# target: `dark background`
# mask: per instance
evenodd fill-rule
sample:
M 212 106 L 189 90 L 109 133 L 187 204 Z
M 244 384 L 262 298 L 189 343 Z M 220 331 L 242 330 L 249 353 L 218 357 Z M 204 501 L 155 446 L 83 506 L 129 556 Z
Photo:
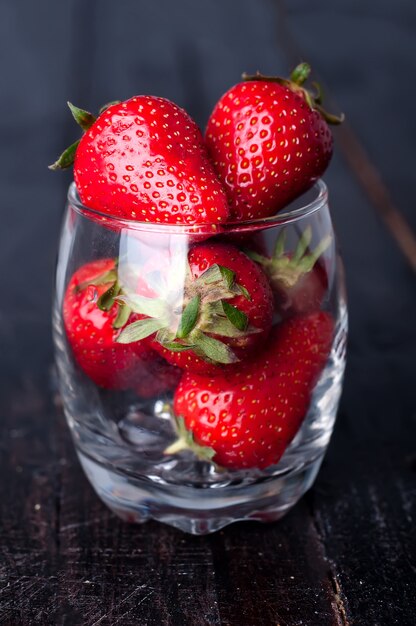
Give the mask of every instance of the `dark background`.
M 358 624 L 366 625 L 415 624 L 416 600 L 416 366 L 416 259 L 414 183 L 416 132 L 416 5 L 414 0 L 152 0 L 2 0 L 0 7 L 0 254 L 1 280 L 0 317 L 0 477 L 0 624 L 160 625 L 165 624 L 295 625 Z M 184 106 L 203 127 L 215 101 L 244 71 L 285 74 L 301 59 L 310 61 L 331 105 L 345 111 L 348 123 L 336 132 L 337 151 L 327 175 L 332 211 L 346 265 L 351 325 L 346 383 L 336 430 L 316 486 L 282 522 L 268 526 L 241 523 L 208 538 L 193 538 L 154 523 L 135 528 L 119 523 L 96 499 L 78 467 L 53 384 L 50 315 L 54 263 L 69 174 L 51 173 L 46 167 L 79 133 L 65 105 L 66 99 L 95 112 L 105 102 L 145 92 L 165 96 Z

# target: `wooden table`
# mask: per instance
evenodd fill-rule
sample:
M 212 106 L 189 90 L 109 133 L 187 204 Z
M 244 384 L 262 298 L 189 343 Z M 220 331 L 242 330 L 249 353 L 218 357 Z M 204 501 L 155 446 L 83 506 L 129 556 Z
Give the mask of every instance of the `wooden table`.
M 0 261 L 2 269 L 0 310 L 1 436 L 0 624 L 8 625 L 201 625 L 270 626 L 314 625 L 413 626 L 416 622 L 416 290 L 415 195 L 416 7 L 412 0 L 309 1 L 233 0 L 154 2 L 95 0 L 67 0 L 63 2 L 5 0 L 0 6 L 0 33 L 2 92 L 0 98 L 0 166 L 1 195 Z M 283 72 L 301 57 L 311 62 L 325 86 L 332 107 L 343 106 L 349 123 L 337 132 L 337 150 L 328 177 L 333 215 L 346 262 L 351 321 L 348 368 L 337 428 L 316 485 L 282 522 L 266 526 L 253 523 L 235 525 L 209 537 L 195 538 L 154 522 L 135 528 L 116 520 L 96 498 L 78 466 L 55 389 L 50 331 L 51 282 L 59 227 L 69 175 L 51 174 L 45 167 L 77 133 L 64 104 L 67 99 L 96 111 L 101 103 L 143 92 L 161 94 L 183 104 L 203 126 L 215 100 L 244 71 Z

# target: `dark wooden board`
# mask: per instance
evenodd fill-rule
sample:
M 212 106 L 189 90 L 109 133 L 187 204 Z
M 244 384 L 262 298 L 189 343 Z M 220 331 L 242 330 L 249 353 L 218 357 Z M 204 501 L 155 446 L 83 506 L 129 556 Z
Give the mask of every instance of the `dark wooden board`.
M 414 358 L 416 345 L 416 294 L 414 274 L 395 231 L 381 217 L 380 203 L 361 174 L 351 142 L 339 133 L 338 151 L 328 176 L 333 214 L 346 264 L 352 328 L 345 388 L 335 434 L 316 485 L 285 519 L 275 525 L 238 524 L 209 537 L 195 538 L 155 523 L 135 527 L 120 522 L 96 499 L 78 464 L 55 389 L 50 334 L 51 286 L 59 227 L 69 175 L 53 175 L 44 168 L 74 136 L 75 127 L 64 107 L 67 99 L 93 110 L 105 101 L 147 91 L 170 97 L 187 108 L 203 126 L 214 100 L 245 70 L 284 71 L 296 56 L 307 58 L 317 69 L 334 103 L 341 103 L 349 117 L 349 130 L 359 145 L 399 214 L 415 229 L 412 195 L 415 130 L 412 106 L 416 96 L 414 82 L 416 8 L 411 1 L 305 2 L 212 0 L 208 2 L 124 2 L 67 0 L 62 3 L 5 0 L 0 6 L 0 65 L 5 88 L 0 96 L 0 262 L 3 270 L 0 306 L 0 509 L 0 624 L 11 625 L 223 625 L 240 626 L 413 625 L 416 620 L 416 395 Z

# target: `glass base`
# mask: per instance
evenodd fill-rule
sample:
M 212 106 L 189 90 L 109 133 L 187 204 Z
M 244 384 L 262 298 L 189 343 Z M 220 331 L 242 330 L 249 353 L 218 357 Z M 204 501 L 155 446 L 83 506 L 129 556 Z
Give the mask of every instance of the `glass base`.
M 323 453 L 317 458 L 299 465 L 283 475 L 267 478 L 252 484 L 232 485 L 218 489 L 210 489 L 181 485 L 160 485 L 154 482 L 125 474 L 101 465 L 78 450 L 78 456 L 86 474 L 99 497 L 116 515 L 125 521 L 136 523 L 143 523 L 149 520 L 155 520 L 168 524 L 181 530 L 196 535 L 209 534 L 237 521 L 253 521 L 270 522 L 278 520 L 286 514 L 312 485 L 322 462 Z

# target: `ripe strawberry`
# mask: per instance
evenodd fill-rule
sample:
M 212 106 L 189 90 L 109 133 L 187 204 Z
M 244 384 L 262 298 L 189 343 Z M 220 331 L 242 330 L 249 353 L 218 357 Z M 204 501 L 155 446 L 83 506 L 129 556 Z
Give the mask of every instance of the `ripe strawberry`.
M 149 287 L 145 286 L 146 291 L 143 296 L 143 282 L 139 286 L 139 294 L 128 293 L 125 300 L 134 312 L 144 315 L 148 318 L 127 326 L 118 338 L 119 342 L 133 342 L 148 336 L 153 338 L 152 346 L 168 361 L 182 368 L 203 374 L 220 374 L 224 367 L 245 359 L 267 336 L 271 328 L 273 312 L 273 296 L 267 280 L 261 269 L 241 251 L 231 245 L 223 243 L 207 243 L 192 246 L 187 258 L 180 255 L 167 259 L 168 267 L 161 275 L 152 278 L 156 283 L 152 288 L 159 292 L 157 297 L 149 297 Z M 146 276 L 142 274 L 142 280 L 146 281 Z
M 332 342 L 334 326 L 331 316 L 323 311 L 306 316 L 290 319 L 272 329 L 267 350 L 252 362 L 243 364 L 239 370 L 213 378 L 202 377 L 189 372 L 185 373 L 175 393 L 174 408 L 178 419 L 180 439 L 167 449 L 166 453 L 172 454 L 190 446 L 200 458 L 211 459 L 220 466 L 232 469 L 250 468 L 254 467 L 262 469 L 277 463 L 297 432 L 307 412 L 313 387 L 328 358 Z
M 239 230 L 226 232 L 224 228 L 225 233 L 218 237 L 218 240 L 231 243 L 242 250 L 247 254 L 251 252 L 266 256 L 267 254 L 267 248 L 265 235 L 265 231 L 261 230 L 249 232 L 239 232 Z
M 182 370 L 168 363 L 155 352 L 155 358 L 147 362 L 141 374 L 135 382 L 134 389 L 139 396 L 143 399 L 147 399 L 159 397 L 173 391 L 177 386 L 182 375 Z
M 74 161 L 74 176 L 81 201 L 90 208 L 119 218 L 149 222 L 173 224 L 218 224 L 227 220 L 229 213 L 225 193 L 209 160 L 199 128 L 185 111 L 167 99 L 150 96 L 136 96 L 126 101 L 110 104 L 96 119 L 89 113 L 69 104 L 72 113 L 85 132 L 82 138 L 65 151 L 51 169 L 69 167 Z
M 309 188 L 324 173 L 332 156 L 333 140 L 327 123 L 339 123 L 343 119 L 327 114 L 322 108 L 320 94 L 314 96 L 302 86 L 310 72 L 310 67 L 304 63 L 295 68 L 290 80 L 259 75 L 251 76 L 242 75 L 245 81 L 237 84 L 224 94 L 216 105 L 209 119 L 206 131 L 206 144 L 219 176 L 226 190 L 234 219 L 243 220 L 271 216 Z
M 272 257 L 262 255 L 250 250 L 246 252 L 250 257 L 262 266 L 268 278 L 274 294 L 276 308 L 280 315 L 284 317 L 307 313 L 319 310 L 325 297 L 328 287 L 328 278 L 325 267 L 321 259 L 321 255 L 331 245 L 331 236 L 326 236 L 311 252 L 310 245 L 312 238 L 312 229 L 308 226 L 300 238 L 293 253 L 285 252 L 286 230 L 282 230 L 276 242 L 274 253 Z
M 153 360 L 156 355 L 146 342 L 137 342 L 126 346 L 115 341 L 128 320 L 132 321 L 140 319 L 139 315 L 129 312 L 127 307 L 114 301 L 114 297 L 117 293 L 116 281 L 117 277 L 114 259 L 102 259 L 85 264 L 75 272 L 69 283 L 64 297 L 63 316 L 66 333 L 76 361 L 81 369 L 99 386 L 115 389 L 126 389 L 137 384 L 146 368 L 146 362 Z

